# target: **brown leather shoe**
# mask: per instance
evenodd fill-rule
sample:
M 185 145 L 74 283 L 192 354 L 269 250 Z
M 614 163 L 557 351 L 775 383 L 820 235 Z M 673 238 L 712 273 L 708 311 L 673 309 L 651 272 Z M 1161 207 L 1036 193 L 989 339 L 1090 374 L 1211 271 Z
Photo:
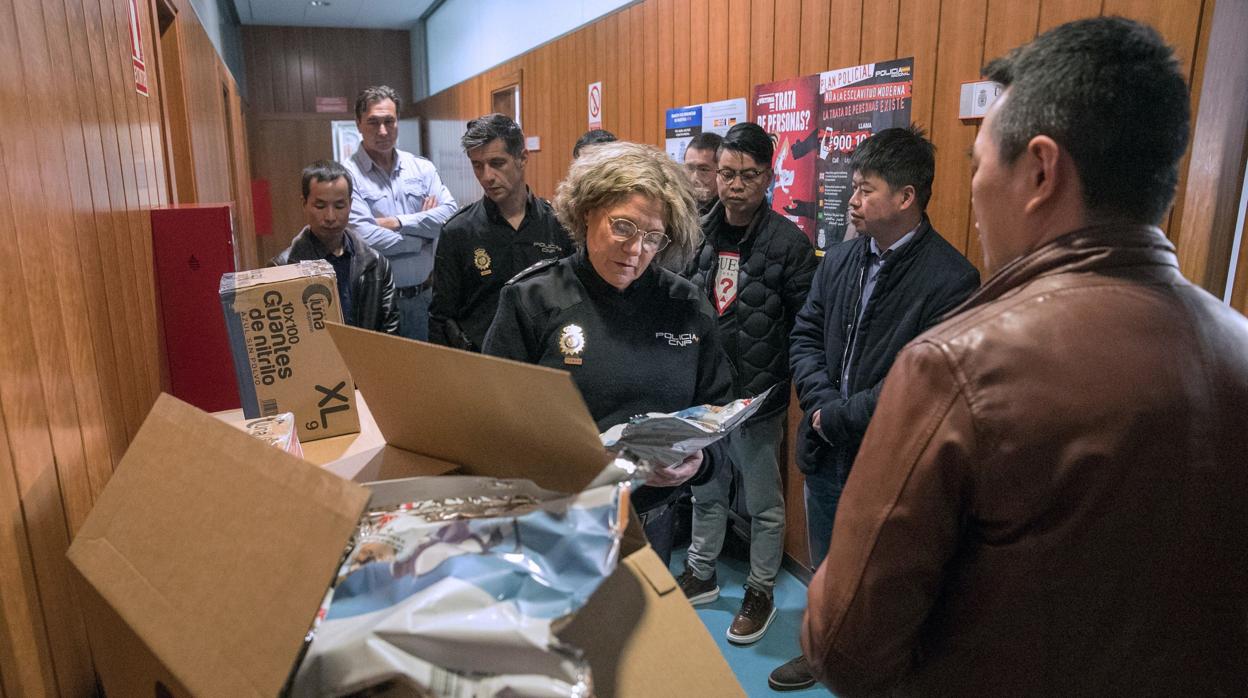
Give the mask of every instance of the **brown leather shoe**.
M 761 639 L 776 616 L 772 595 L 747 586 L 744 599 L 740 610 L 734 619 L 727 633 L 728 641 L 735 644 L 751 644 Z
M 805 689 L 814 686 L 816 682 L 810 670 L 808 663 L 804 656 L 799 656 L 789 661 L 772 671 L 768 680 L 769 687 L 776 691 L 789 691 Z
M 687 568 L 677 580 L 682 591 L 693 606 L 704 605 L 714 602 L 719 596 L 720 590 L 714 573 L 710 579 L 704 580 L 699 579 Z

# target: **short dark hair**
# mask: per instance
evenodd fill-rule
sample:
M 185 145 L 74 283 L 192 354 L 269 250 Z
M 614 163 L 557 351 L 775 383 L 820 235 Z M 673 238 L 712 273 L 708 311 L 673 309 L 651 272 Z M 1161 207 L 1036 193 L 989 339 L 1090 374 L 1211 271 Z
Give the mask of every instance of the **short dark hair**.
M 487 144 L 496 139 L 502 139 L 506 152 L 517 159 L 525 149 L 525 137 L 519 125 L 511 118 L 500 113 L 491 113 L 472 120 L 468 122 L 465 134 L 461 138 L 461 144 L 465 152 Z
M 717 155 L 728 150 L 748 155 L 764 167 L 770 168 L 774 151 L 774 144 L 771 138 L 763 128 L 754 122 L 742 122 L 731 127 L 725 135 L 717 151 Z
M 348 196 L 353 195 L 353 182 L 347 170 L 338 161 L 328 160 L 319 160 L 309 165 L 302 170 L 302 197 L 306 201 L 310 193 L 310 188 L 312 181 L 325 182 L 333 182 L 342 177 L 346 179 L 348 186 Z
M 618 137 L 612 132 L 602 129 L 593 129 L 584 133 L 576 142 L 572 151 L 573 159 L 578 157 L 582 149 L 586 146 L 619 141 Z
M 397 91 L 387 85 L 378 85 L 364 88 L 357 96 L 354 109 L 356 122 L 360 121 L 366 112 L 373 104 L 387 99 L 392 101 L 395 105 L 396 115 L 401 109 L 401 101 Z
M 851 170 L 866 175 L 877 175 L 885 180 L 892 189 L 897 190 L 909 185 L 914 187 L 920 212 L 925 209 L 931 197 L 935 168 L 935 146 L 928 140 L 920 126 L 886 128 L 864 140 L 857 146 L 850 159 Z
M 686 148 L 686 153 L 689 149 L 710 150 L 716 153 L 723 141 L 723 137 L 716 133 L 712 132 L 704 132 L 693 137 Z
M 1101 17 L 1074 21 L 1054 28 L 984 67 L 983 74 L 1009 88 L 1007 101 L 995 115 L 994 134 L 1002 160 L 1013 163 L 1034 136 L 1047 135 L 1069 152 L 1083 186 L 1084 203 L 1093 219 L 1158 224 L 1171 204 L 1178 181 L 1178 163 L 1188 144 L 1190 116 L 1188 89 L 1178 60 L 1159 34 L 1150 26 L 1119 17 Z

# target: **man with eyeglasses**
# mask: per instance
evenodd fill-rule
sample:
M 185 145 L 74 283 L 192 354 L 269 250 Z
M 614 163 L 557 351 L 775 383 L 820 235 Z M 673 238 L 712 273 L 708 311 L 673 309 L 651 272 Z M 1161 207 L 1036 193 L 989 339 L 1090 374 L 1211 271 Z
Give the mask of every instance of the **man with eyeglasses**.
M 740 123 L 729 129 L 718 149 L 717 189 L 720 201 L 702 220 L 705 240 L 685 273 L 709 298 L 718 314 L 718 325 L 733 372 L 735 397 L 750 397 L 776 386 L 755 416 L 728 439 L 729 455 L 741 475 L 750 523 L 750 569 L 743 602 L 727 633 L 728 641 L 748 645 L 761 639 L 776 615 L 772 591 L 782 561 L 785 517 L 780 471 L 776 456 L 789 400 L 788 338 L 796 315 L 806 296 L 816 264 L 813 246 L 799 228 L 769 207 L 764 196 L 772 176 L 773 143 L 765 131 L 755 123 Z M 680 586 L 693 605 L 707 604 L 719 597 L 715 566 L 725 538 L 731 473 L 723 472 L 710 482 L 694 487 L 692 538 Z
M 400 335 L 422 340 L 428 339 L 428 310 L 432 296 L 428 280 L 434 264 L 434 252 L 442 227 L 458 208 L 456 201 L 442 182 L 433 164 L 428 160 L 397 148 L 399 96 L 393 88 L 384 85 L 365 88 L 357 97 L 355 108 L 356 123 L 362 138 L 360 148 L 343 164 L 350 174 L 354 184 L 350 220 L 350 230 L 389 260 L 393 271 L 400 316 Z
M 687 146 L 684 155 L 684 166 L 691 179 L 695 196 L 699 209 L 699 215 L 707 215 L 718 201 L 718 191 L 716 169 L 717 151 L 724 138 L 714 132 L 703 132 L 694 137 Z
M 504 284 L 522 270 L 545 260 L 554 260 L 572 253 L 572 240 L 557 219 L 549 203 L 533 194 L 524 182 L 528 156 L 524 135 L 519 125 L 507 115 L 493 113 L 470 121 L 460 141 L 485 196 L 460 211 L 444 226 L 438 246 L 433 274 L 433 299 L 430 308 L 430 342 L 470 351 L 479 351 L 497 309 L 499 294 Z

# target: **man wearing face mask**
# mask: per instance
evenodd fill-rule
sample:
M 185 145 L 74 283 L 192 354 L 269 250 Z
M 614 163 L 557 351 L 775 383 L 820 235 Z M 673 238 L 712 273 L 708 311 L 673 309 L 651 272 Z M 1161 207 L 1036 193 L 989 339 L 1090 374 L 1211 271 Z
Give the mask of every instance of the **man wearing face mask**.
M 430 315 L 430 342 L 478 352 L 497 308 L 500 290 L 514 275 L 536 263 L 566 256 L 574 250 L 571 238 L 557 220 L 549 203 L 531 193 L 524 180 L 528 154 L 523 132 L 512 118 L 495 113 L 470 121 L 461 142 L 485 197 L 458 212 L 443 228 L 433 271 L 434 287 Z
M 711 211 L 719 200 L 716 176 L 717 151 L 723 139 L 720 135 L 712 132 L 704 132 L 694 137 L 687 146 L 684 155 L 684 166 L 692 181 L 695 197 L 698 203 L 699 215 L 705 215 Z
M 712 302 L 733 375 L 734 398 L 751 397 L 775 386 L 755 416 L 728 439 L 727 448 L 734 465 L 740 470 L 750 520 L 750 569 L 743 603 L 727 634 L 729 642 L 748 645 L 762 638 L 775 616 L 772 592 L 783 554 L 784 504 L 777 453 L 789 398 L 788 338 L 795 316 L 806 296 L 816 264 L 813 246 L 799 228 L 769 207 L 764 197 L 772 175 L 773 142 L 757 123 L 741 123 L 730 128 L 719 147 L 717 165 L 718 204 L 701 220 L 705 240 L 685 273 Z M 693 605 L 710 603 L 719 596 L 715 565 L 725 537 L 730 478 L 725 468 L 719 477 L 694 488 L 692 539 L 680 585 Z

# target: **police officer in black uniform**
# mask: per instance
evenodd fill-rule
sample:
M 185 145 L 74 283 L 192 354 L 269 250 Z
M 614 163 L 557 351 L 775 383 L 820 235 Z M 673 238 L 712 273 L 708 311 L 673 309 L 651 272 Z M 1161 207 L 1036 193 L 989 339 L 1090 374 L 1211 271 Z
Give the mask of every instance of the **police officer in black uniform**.
M 717 319 L 706 297 L 691 283 L 669 270 L 686 262 L 701 239 L 690 181 L 668 157 L 652 147 L 623 142 L 602 145 L 583 152 L 558 190 L 554 208 L 579 247 L 573 256 L 527 270 L 503 288 L 496 317 L 485 340 L 485 353 L 570 371 L 599 429 L 603 431 L 640 413 L 674 411 L 699 404 L 723 404 L 731 400 L 731 374 L 720 342 Z M 653 549 L 667 562 L 672 548 L 673 502 L 682 483 L 708 480 L 718 456 L 699 453 L 677 466 L 657 471 L 633 498 Z
M 474 174 L 484 190 L 484 198 L 458 212 L 444 226 L 436 254 L 433 275 L 433 296 L 430 311 L 430 342 L 478 352 L 494 315 L 501 287 L 518 272 L 542 260 L 553 260 L 572 253 L 572 241 L 556 218 L 550 205 L 530 192 L 525 184 L 524 171 L 528 154 L 523 133 L 514 120 L 502 114 L 490 114 L 469 122 L 461 143 L 473 167 Z

